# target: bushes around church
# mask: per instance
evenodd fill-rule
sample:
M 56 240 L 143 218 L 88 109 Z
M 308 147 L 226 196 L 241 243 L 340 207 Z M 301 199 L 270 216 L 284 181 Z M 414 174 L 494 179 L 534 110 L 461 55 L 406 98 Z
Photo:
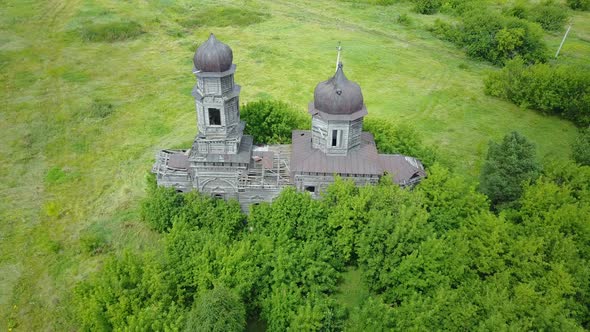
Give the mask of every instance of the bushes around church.
M 152 178 L 142 213 L 147 224 L 161 233 L 161 249 L 142 253 L 110 253 L 103 268 L 78 285 L 74 296 L 81 329 L 94 331 L 131 329 L 148 330 L 171 330 L 190 329 L 198 322 L 214 329 L 241 330 L 245 321 L 264 322 L 268 331 L 301 330 L 343 330 L 365 325 L 377 329 L 470 330 L 491 328 L 500 324 L 512 328 L 572 330 L 590 326 L 587 264 L 590 260 L 589 190 L 587 167 L 572 165 L 549 168 L 539 181 L 524 186 L 516 208 L 508 214 L 496 215 L 490 212 L 488 199 L 462 178 L 434 162 L 429 169 L 430 176 L 413 190 L 402 189 L 385 179 L 377 186 L 356 187 L 350 182 L 337 180 L 319 201 L 288 187 L 273 203 L 262 203 L 252 208 L 250 215 L 244 216 L 235 202 L 215 201 L 196 192 L 182 196 L 155 186 Z M 340 279 L 347 266 L 358 269 L 371 294 L 361 307 L 348 310 L 337 299 Z M 393 129 L 386 125 L 378 126 L 367 123 L 393 147 L 406 147 L 395 137 L 384 138 Z

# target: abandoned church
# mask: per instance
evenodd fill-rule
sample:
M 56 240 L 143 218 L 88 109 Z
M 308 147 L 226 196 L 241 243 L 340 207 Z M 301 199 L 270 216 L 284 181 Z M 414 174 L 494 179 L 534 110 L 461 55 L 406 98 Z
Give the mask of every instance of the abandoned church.
M 306 191 L 317 198 L 337 176 L 354 181 L 358 185 L 376 184 L 383 175 L 390 174 L 393 181 L 401 186 L 413 185 L 425 177 L 424 167 L 416 158 L 400 155 L 378 154 L 373 135 L 363 131 L 363 119 L 368 113 L 359 85 L 347 79 L 340 61 L 333 77 L 317 85 L 314 92 L 313 101 L 309 103 L 308 111 L 312 118 L 312 130 L 292 130 L 292 144 L 257 146 L 252 137 L 244 134 L 245 123 L 240 120 L 239 97 L 241 87 L 234 82 L 235 66 L 231 47 L 217 40 L 212 33 L 208 40 L 199 46 L 194 56 L 194 73 L 197 80 L 192 93 L 195 99 L 198 131 L 191 148 L 184 150 L 162 150 L 158 152 L 152 171 L 156 176 L 158 184 L 184 192 L 195 190 L 223 199 L 237 199 L 245 212 L 250 205 L 265 201 L 271 202 L 285 186 L 295 186 L 298 191 Z

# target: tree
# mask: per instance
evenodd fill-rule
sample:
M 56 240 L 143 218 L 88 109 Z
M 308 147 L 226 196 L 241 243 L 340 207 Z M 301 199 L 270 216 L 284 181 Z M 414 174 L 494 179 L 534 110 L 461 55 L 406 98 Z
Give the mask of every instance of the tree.
M 532 20 L 540 24 L 545 30 L 552 31 L 557 31 L 561 29 L 565 24 L 568 17 L 568 12 L 566 8 L 561 5 L 556 3 L 553 1 L 545 1 L 532 7 L 530 12 Z
M 141 208 L 141 214 L 142 220 L 146 222 L 151 228 L 159 232 L 166 232 L 172 225 L 172 220 L 179 212 L 183 204 L 183 196 L 179 194 L 172 188 L 161 187 L 157 185 L 156 180 L 154 175 L 150 174 L 147 176 L 148 188 L 148 196 L 142 201 Z
M 578 164 L 586 166 L 590 166 L 590 128 L 583 130 L 578 134 L 575 142 L 572 145 L 572 157 Z
M 524 137 L 517 132 L 513 132 L 505 136 L 501 144 L 490 141 L 488 153 L 480 175 L 480 191 L 487 195 L 491 201 L 492 205 L 497 209 L 516 201 L 522 195 L 522 186 L 524 182 L 536 179 L 540 171 L 540 167 L 536 160 L 535 153 L 535 146 Z
M 246 121 L 246 133 L 252 135 L 255 143 L 262 144 L 286 144 L 291 143 L 291 131 L 294 129 L 303 129 L 309 127 L 307 118 L 304 114 L 285 103 L 280 101 L 268 100 L 261 100 L 259 101 L 251 102 L 241 107 L 240 114 L 241 119 Z
M 425 166 L 431 165 L 437 160 L 437 152 L 430 146 L 428 146 L 422 142 L 422 138 L 414 128 L 406 124 L 396 125 L 386 119 L 369 117 L 364 119 L 363 128 L 367 131 L 373 134 L 377 148 L 380 153 L 391 154 L 402 154 L 414 156 L 421 160 Z
M 544 113 L 552 113 L 570 120 L 579 125 L 586 126 L 590 123 L 590 75 L 586 69 L 575 65 L 560 65 L 538 64 L 526 66 L 524 59 L 516 58 L 507 62 L 504 68 L 500 71 L 490 73 L 484 81 L 486 94 L 506 99 L 518 105 L 540 111 Z
M 468 218 L 489 210 L 488 202 L 485 196 L 475 190 L 475 188 L 468 183 L 463 178 L 453 174 L 447 169 L 435 163 L 428 171 L 428 177 L 417 186 L 416 190 L 424 196 L 424 205 L 429 213 L 429 222 L 439 234 L 444 234 L 446 231 L 460 227 Z
M 244 331 L 246 323 L 246 315 L 245 306 L 236 294 L 223 286 L 217 286 L 213 289 L 204 291 L 198 298 L 188 316 L 185 327 L 185 331 L 222 332 Z

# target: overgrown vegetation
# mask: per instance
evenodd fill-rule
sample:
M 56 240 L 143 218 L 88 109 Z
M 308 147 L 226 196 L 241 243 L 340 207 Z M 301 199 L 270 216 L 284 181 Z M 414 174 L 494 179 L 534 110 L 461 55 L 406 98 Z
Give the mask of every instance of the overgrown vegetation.
M 590 0 L 566 0 L 567 5 L 571 8 L 575 10 L 581 10 L 585 11 L 590 10 Z
M 486 60 L 498 65 L 503 64 L 507 61 L 518 56 L 528 63 L 542 62 L 546 60 L 546 46 L 542 39 L 542 30 L 536 25 L 515 17 L 505 17 L 497 13 L 477 10 L 464 13 L 459 24 L 451 24 L 437 19 L 431 29 L 433 33 L 443 39 L 448 40 L 463 48 L 470 57 Z
M 380 153 L 391 154 L 403 154 L 417 157 L 427 166 L 434 164 L 437 159 L 437 154 L 433 147 L 426 146 L 423 142 L 419 134 L 408 124 L 401 124 L 395 125 L 391 122 L 382 118 L 377 118 L 369 117 L 364 119 L 363 129 L 373 134 L 377 148 Z
M 520 198 L 522 194 L 523 186 L 528 181 L 533 181 L 538 177 L 540 169 L 536 156 L 535 146 L 523 136 L 516 132 L 512 132 L 504 137 L 501 144 L 491 141 L 490 142 L 487 156 L 481 172 L 480 183 L 480 190 L 488 196 L 492 203 L 493 207 L 497 209 L 510 206 Z
M 86 313 L 93 319 L 117 320 L 131 329 L 139 319 L 147 324 L 168 312 L 168 326 L 182 328 L 193 306 L 188 302 L 181 305 L 168 300 L 158 285 L 169 285 L 158 261 L 163 258 L 166 234 L 153 231 L 147 222 L 141 222 L 140 201 L 146 194 L 143 179 L 157 149 L 164 147 L 189 148 L 195 131 L 192 89 L 191 58 L 197 44 L 213 32 L 232 47 L 238 68 L 236 82 L 242 86 L 241 102 L 267 97 L 285 101 L 302 113 L 311 98 L 313 86 L 333 73 L 334 45 L 342 39 L 347 75 L 361 84 L 371 118 L 391 120 L 395 127 L 410 125 L 426 146 L 436 147 L 437 159 L 448 163 L 448 181 L 422 183 L 451 187 L 428 195 L 440 204 L 426 206 L 437 230 L 456 229 L 467 213 L 460 206 L 483 207 L 473 196 L 451 188 L 474 188 L 490 137 L 500 137 L 515 129 L 536 143 L 539 157 L 544 164 L 555 159 L 559 166 L 549 172 L 558 186 L 569 186 L 578 200 L 587 172 L 559 163 L 568 158 L 578 129 L 566 121 L 523 109 L 484 95 L 480 84 L 490 66 L 467 58 L 459 51 L 423 32 L 436 18 L 460 23 L 462 14 L 492 3 L 492 12 L 512 2 L 469 0 L 445 0 L 439 14 L 427 16 L 414 13 L 410 1 L 376 0 L 341 2 L 322 0 L 306 2 L 255 0 L 244 2 L 227 1 L 224 6 L 266 14 L 259 24 L 248 18 L 236 18 L 236 24 L 227 24 L 230 13 L 212 12 L 205 23 L 191 23 L 188 17 L 214 6 L 175 1 L 15 1 L 3 7 L 1 22 L 0 73 L 2 110 L 0 117 L 0 319 L 0 330 L 81 330 L 87 319 L 77 308 L 72 291 L 79 281 L 93 285 L 85 296 L 98 296 L 100 285 L 126 291 L 128 296 L 101 295 L 104 306 Z M 327 296 L 347 313 L 344 329 L 373 331 L 391 323 L 394 307 L 364 287 L 362 296 L 349 292 L 351 299 L 336 296 L 347 290 L 338 282 L 336 292 Z M 588 65 L 588 12 L 572 11 L 573 26 L 557 63 Z M 481 298 L 481 294 L 497 295 L 480 287 L 480 292 L 436 294 L 449 300 L 441 305 L 433 299 L 415 298 L 416 310 L 405 309 L 408 318 L 417 313 L 424 322 L 459 320 L 459 313 L 435 316 L 436 308 L 454 308 L 453 298 Z M 526 285 L 507 290 L 497 301 L 509 305 L 501 313 L 527 323 L 537 317 L 521 310 L 528 299 L 546 308 L 536 297 L 547 295 L 542 284 L 519 277 L 517 282 L 535 285 L 534 296 L 525 297 Z M 136 22 L 144 33 L 128 38 L 90 42 L 79 34 L 85 29 L 111 22 Z M 572 214 L 561 218 L 565 225 L 550 227 L 533 241 L 513 236 L 505 241 L 520 241 L 524 247 L 514 251 L 542 262 L 550 256 L 532 255 L 549 243 L 562 244 L 547 236 L 575 219 Z M 552 53 L 561 41 L 562 33 L 543 33 Z M 121 272 L 120 286 L 114 279 L 99 282 L 113 269 Z M 363 274 L 353 254 L 349 266 L 356 278 Z M 478 313 L 491 313 L 492 303 L 482 301 Z M 162 215 L 162 228 L 171 231 L 174 221 Z M 563 197 L 562 192 L 548 190 L 539 196 Z M 430 179 L 447 177 L 434 171 L 436 165 L 430 165 Z M 589 316 L 581 309 L 567 310 L 577 317 Z M 264 324 L 249 318 L 250 324 L 264 330 Z M 567 300 L 588 298 L 578 291 Z M 563 288 L 570 292 L 568 275 L 564 275 Z M 532 217 L 538 225 L 541 212 L 534 212 Z M 125 320 L 127 313 L 144 311 Z M 261 316 L 249 307 L 248 315 Z M 191 291 L 196 281 L 182 289 Z M 149 328 L 163 330 L 156 322 Z M 465 302 L 464 312 L 474 307 Z M 243 215 L 235 224 L 243 225 Z M 541 274 L 536 269 L 527 276 Z M 465 180 L 451 174 L 462 174 Z
M 283 102 L 274 100 L 261 100 L 248 103 L 244 105 L 240 108 L 240 116 L 242 120 L 246 122 L 245 132 L 253 136 L 254 140 L 257 144 L 282 144 L 291 143 L 291 131 L 294 129 L 308 129 L 310 124 L 309 118 L 291 106 Z
M 570 120 L 579 125 L 586 126 L 590 123 L 590 73 L 583 68 L 576 66 L 565 66 L 541 64 L 526 66 L 522 59 L 514 59 L 506 64 L 502 70 L 490 73 L 485 80 L 485 92 L 490 95 L 506 99 L 522 107 L 526 107 L 540 111 L 547 114 L 555 114 Z
M 356 187 L 352 182 L 336 181 L 318 202 L 305 193 L 287 189 L 272 203 L 254 207 L 245 224 L 238 222 L 242 217 L 236 204 L 194 195 L 182 205 L 182 210 L 196 212 L 192 215 L 181 213 L 168 217 L 175 220 L 171 229 L 162 235 L 166 247 L 163 255 L 154 253 L 113 256 L 102 271 L 77 287 L 76 302 L 84 329 L 175 329 L 202 324 L 238 330 L 243 323 L 243 305 L 251 320 L 265 320 L 269 331 L 300 330 L 338 330 L 368 324 L 376 329 L 483 329 L 501 324 L 511 328 L 574 330 L 588 327 L 589 293 L 590 223 L 590 168 L 563 163 L 533 184 L 524 185 L 517 209 L 506 215 L 496 216 L 489 212 L 487 200 L 461 179 L 438 165 L 431 167 L 429 178 L 412 191 L 401 189 L 385 178 L 378 186 Z M 341 276 L 346 266 L 358 267 L 362 272 L 362 281 L 371 291 L 371 295 L 354 314 L 344 309 L 334 296 Z M 206 212 L 219 206 L 232 212 L 224 215 Z M 220 290 L 225 294 L 209 298 Z M 148 200 L 160 200 L 155 196 L 148 196 Z
M 568 13 L 567 8 L 554 1 L 545 1 L 530 5 L 526 2 L 521 1 L 515 3 L 513 6 L 505 8 L 504 13 L 508 15 L 538 23 L 544 29 L 550 31 L 557 31 L 562 29 L 568 18 Z
M 581 130 L 578 136 L 574 142 L 572 146 L 572 159 L 581 165 L 590 166 L 590 127 L 585 129 Z

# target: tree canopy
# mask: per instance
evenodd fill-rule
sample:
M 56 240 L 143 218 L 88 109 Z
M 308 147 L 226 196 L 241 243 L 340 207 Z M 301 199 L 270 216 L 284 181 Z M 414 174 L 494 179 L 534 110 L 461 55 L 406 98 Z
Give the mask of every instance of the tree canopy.
M 567 163 L 548 166 L 543 172 L 531 167 L 540 176 L 536 182 L 522 182 L 513 208 L 497 215 L 491 212 L 488 199 L 460 176 L 437 164 L 429 168 L 429 177 L 412 190 L 399 188 L 386 179 L 374 186 L 355 187 L 352 182 L 337 180 L 318 201 L 288 188 L 273 202 L 254 206 L 248 216 L 242 215 L 236 202 L 214 200 L 197 193 L 185 194 L 177 210 L 168 210 L 172 224 L 161 232 L 161 250 L 141 253 L 110 254 L 103 268 L 77 286 L 75 296 L 82 330 L 140 329 L 145 330 L 242 330 L 246 320 L 260 322 L 269 331 L 300 330 L 357 330 L 360 326 L 372 329 L 463 330 L 494 329 L 579 330 L 590 327 L 590 182 L 590 167 Z M 358 307 L 346 307 L 339 298 L 342 275 L 349 267 L 358 270 L 370 294 Z M 530 150 L 532 144 L 513 132 L 493 150 L 495 165 Z M 160 196 L 166 189 L 157 187 L 146 199 Z
M 526 181 L 533 180 L 538 176 L 540 168 L 535 155 L 535 146 L 524 137 L 517 132 L 513 132 L 506 135 L 500 144 L 490 141 L 487 156 L 481 172 L 480 185 L 480 190 L 489 197 L 492 203 L 496 208 L 509 204 L 518 200 L 522 193 L 523 187 Z

